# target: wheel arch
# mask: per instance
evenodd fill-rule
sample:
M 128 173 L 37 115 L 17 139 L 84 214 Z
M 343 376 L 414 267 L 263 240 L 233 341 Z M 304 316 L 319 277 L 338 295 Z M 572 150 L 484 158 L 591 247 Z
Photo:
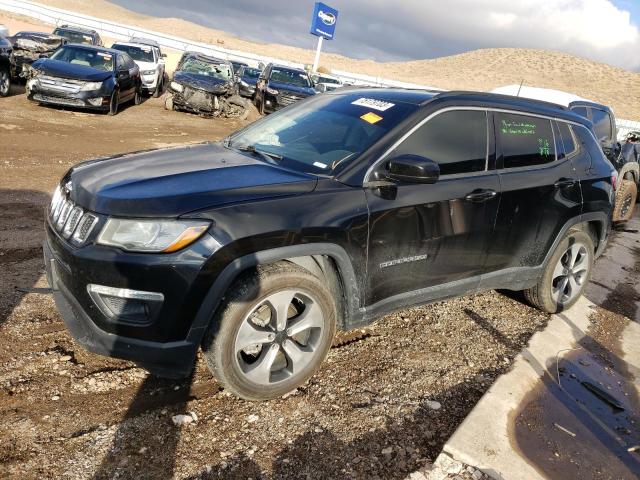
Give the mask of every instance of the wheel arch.
M 619 179 L 629 179 L 634 180 L 637 185 L 640 181 L 640 163 L 633 161 L 629 161 L 623 165 L 619 172 Z
M 339 320 L 338 325 L 342 328 L 348 328 L 351 324 L 356 323 L 363 313 L 360 307 L 360 292 L 357 286 L 357 279 L 350 258 L 344 249 L 338 245 L 327 243 L 310 243 L 312 244 L 295 245 L 260 251 L 237 258 L 227 265 L 209 289 L 197 313 L 188 335 L 189 340 L 200 342 L 204 333 L 209 326 L 214 315 L 229 288 L 240 275 L 258 266 L 271 264 L 282 261 L 287 261 L 295 264 L 317 276 L 325 279 L 333 295 L 340 296 L 337 303 Z

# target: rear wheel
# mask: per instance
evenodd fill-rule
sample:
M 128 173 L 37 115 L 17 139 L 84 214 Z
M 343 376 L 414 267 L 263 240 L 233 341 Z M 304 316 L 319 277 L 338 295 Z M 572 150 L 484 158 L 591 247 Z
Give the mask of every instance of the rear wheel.
M 229 290 L 230 294 L 215 316 L 212 324 L 203 341 L 204 356 L 209 367 L 221 384 L 232 393 L 247 400 L 263 400 L 279 397 L 304 383 L 315 373 L 326 356 L 335 333 L 336 317 L 336 307 L 332 296 L 323 282 L 307 271 L 286 261 L 260 268 L 252 274 L 244 276 Z
M 615 205 L 613 215 L 613 221 L 616 222 L 628 221 L 633 215 L 638 194 L 637 186 L 633 180 L 623 179 L 619 188 L 616 194 Z
M 11 79 L 10 72 L 6 69 L 0 69 L 0 97 L 5 97 L 9 95 L 11 87 Z
M 559 244 L 543 270 L 543 275 L 535 286 L 524 291 L 525 296 L 530 303 L 541 310 L 550 313 L 560 312 L 572 306 L 582 294 L 589 280 L 594 260 L 594 244 L 590 235 L 582 231 L 572 229 Z

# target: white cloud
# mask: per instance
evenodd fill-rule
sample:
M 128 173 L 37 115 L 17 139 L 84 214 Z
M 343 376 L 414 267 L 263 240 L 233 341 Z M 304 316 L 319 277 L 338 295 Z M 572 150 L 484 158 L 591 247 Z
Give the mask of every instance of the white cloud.
M 387 0 L 325 0 L 340 11 L 335 40 L 325 43 L 325 49 L 351 56 L 381 60 L 430 58 L 486 47 L 522 47 L 560 50 L 631 69 L 640 68 L 640 33 L 629 12 L 617 6 L 610 0 L 403 0 L 391 3 Z M 308 33 L 312 1 L 271 0 L 267 3 L 257 0 L 216 0 L 214 8 L 209 0 L 183 0 L 180 8 L 175 8 L 175 0 L 112 0 L 126 7 L 153 15 L 182 16 L 248 38 L 271 43 L 278 42 L 310 48 L 315 44 Z

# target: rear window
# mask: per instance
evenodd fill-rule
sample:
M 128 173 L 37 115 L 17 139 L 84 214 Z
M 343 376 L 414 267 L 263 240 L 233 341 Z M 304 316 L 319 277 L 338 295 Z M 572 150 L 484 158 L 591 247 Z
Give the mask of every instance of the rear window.
M 412 134 L 394 151 L 393 156 L 405 154 L 412 154 L 421 156 L 432 160 L 440 165 L 440 175 L 446 175 L 484 171 L 487 163 L 487 114 L 483 111 L 471 111 L 457 110 L 442 113 L 429 120 Z
M 610 115 L 605 111 L 596 108 L 592 108 L 592 121 L 594 125 L 594 129 L 596 136 L 599 140 L 607 140 L 613 137 L 612 126 Z
M 497 127 L 504 160 L 503 168 L 515 168 L 542 165 L 556 160 L 556 154 L 551 120 L 547 119 L 523 115 L 496 113 Z

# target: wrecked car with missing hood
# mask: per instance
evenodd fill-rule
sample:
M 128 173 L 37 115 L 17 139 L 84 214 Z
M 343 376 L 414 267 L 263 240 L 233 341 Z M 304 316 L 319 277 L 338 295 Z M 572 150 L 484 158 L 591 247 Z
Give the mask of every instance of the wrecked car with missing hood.
M 168 89 L 169 94 L 165 102 L 165 108 L 169 110 L 182 110 L 207 116 L 219 117 L 240 117 L 245 118 L 248 114 L 248 102 L 239 95 L 232 64 L 226 60 L 219 59 L 194 52 L 185 52 L 180 60 Z
M 53 54 L 57 49 L 69 41 L 65 38 L 60 36 L 42 32 L 30 32 L 24 31 L 7 38 L 12 44 L 13 50 L 11 60 L 12 76 L 17 77 L 27 73 L 28 68 L 32 63 L 41 58 L 47 58 Z

